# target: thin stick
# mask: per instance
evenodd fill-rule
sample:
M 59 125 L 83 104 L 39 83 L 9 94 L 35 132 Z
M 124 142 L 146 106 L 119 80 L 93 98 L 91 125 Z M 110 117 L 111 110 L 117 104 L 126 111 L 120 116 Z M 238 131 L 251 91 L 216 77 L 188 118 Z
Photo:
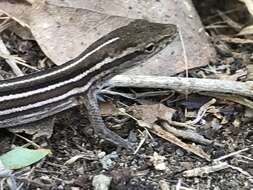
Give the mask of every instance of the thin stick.
M 227 80 L 209 79 L 190 78 L 170 77 L 145 76 L 134 76 L 118 75 L 110 80 L 109 83 L 111 86 L 122 87 L 126 87 L 149 88 L 153 88 L 172 89 L 176 91 L 183 92 L 187 89 L 190 91 L 199 92 L 212 92 L 227 93 L 245 96 L 249 97 L 253 97 L 253 81 L 242 82 L 232 81 Z
M 6 61 L 12 69 L 14 73 L 18 76 L 22 76 L 24 75 L 23 73 L 19 68 L 16 63 L 13 59 L 6 59 Z M 6 47 L 3 41 L 2 42 L 2 38 L 0 38 L 0 53 L 7 54 L 5 55 L 10 55 L 10 53 Z
M 247 151 L 253 147 L 253 146 L 251 146 L 246 148 L 245 148 L 231 153 L 218 158 L 213 160 L 213 162 L 218 162 L 228 158 L 239 154 L 243 152 Z

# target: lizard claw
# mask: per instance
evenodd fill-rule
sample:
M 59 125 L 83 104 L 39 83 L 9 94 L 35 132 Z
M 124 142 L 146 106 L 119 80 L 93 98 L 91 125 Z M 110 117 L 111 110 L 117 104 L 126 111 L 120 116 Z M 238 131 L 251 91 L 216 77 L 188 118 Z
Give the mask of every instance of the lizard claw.
M 129 150 L 134 150 L 130 142 L 129 142 L 121 137 L 117 134 L 105 127 L 103 128 L 105 129 L 101 129 L 103 130 L 98 132 L 99 136 L 108 141 L 109 141 L 118 146 L 121 147 L 125 148 Z

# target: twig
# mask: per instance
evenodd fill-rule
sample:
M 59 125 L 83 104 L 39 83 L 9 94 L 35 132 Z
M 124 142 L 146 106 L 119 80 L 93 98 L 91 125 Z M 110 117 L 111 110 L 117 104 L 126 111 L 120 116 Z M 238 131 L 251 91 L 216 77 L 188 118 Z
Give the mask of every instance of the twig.
M 134 155 L 137 154 L 137 153 L 144 143 L 148 137 L 148 132 L 147 134 L 148 131 L 145 127 L 145 130 L 143 134 L 143 137 L 142 137 L 140 142 L 139 142 L 138 146 L 134 152 Z
M 18 76 L 22 76 L 24 75 L 23 73 L 19 68 L 16 63 L 14 59 L 6 59 L 6 61 L 12 69 L 14 73 Z M 6 47 L 5 48 L 4 41 L 3 43 L 1 36 L 0 38 L 0 53 L 8 55 L 10 55 L 10 53 Z
M 233 20 L 228 16 L 222 12 L 221 11 L 217 11 L 220 16 L 227 24 L 238 32 L 242 29 L 242 26 L 238 23 Z
M 190 170 L 184 171 L 183 174 L 184 177 L 193 177 L 198 176 L 202 177 L 203 175 L 207 175 L 207 174 L 219 171 L 230 167 L 231 166 L 227 163 L 225 162 L 221 162 L 215 165 L 209 166 L 207 166 L 201 167 Z
M 166 120 L 166 122 L 169 122 L 167 123 L 173 126 L 179 127 L 183 127 L 189 129 L 194 130 L 197 128 L 195 127 L 194 127 L 186 123 L 176 121 L 170 120 Z
M 41 71 L 35 67 L 31 66 L 28 64 L 26 64 L 26 61 L 19 57 L 15 55 L 12 55 L 0 53 L 0 57 L 4 58 L 4 59 L 12 61 L 17 64 L 19 64 L 25 67 L 32 69 L 36 71 Z
M 210 79 L 188 78 L 172 77 L 168 77 L 146 76 L 134 76 L 118 75 L 110 80 L 109 83 L 111 86 L 124 87 L 150 88 L 172 89 L 176 91 L 185 92 L 186 88 L 190 91 L 203 92 L 201 91 L 207 92 L 211 92 L 228 93 L 245 96 L 249 97 L 253 97 L 253 81 L 242 82 L 230 81 L 226 80 Z
M 228 158 L 239 154 L 243 152 L 247 151 L 253 147 L 253 146 L 251 146 L 246 148 L 245 148 L 241 150 L 233 152 L 227 155 L 225 155 L 216 159 L 213 160 L 213 162 L 219 162 L 220 161 Z
M 184 59 L 185 67 L 186 78 L 190 77 L 189 76 L 189 66 L 188 68 L 189 65 L 187 55 L 185 46 L 184 39 L 182 35 L 182 31 L 183 30 L 179 29 L 179 35 L 183 51 L 183 55 Z
M 14 134 L 17 136 L 22 139 L 26 141 L 35 147 L 39 149 L 40 148 L 42 147 L 38 145 L 32 141 L 18 134 Z
M 189 151 L 198 156 L 209 161 L 211 160 L 209 155 L 202 150 L 201 147 L 192 145 L 191 144 L 187 144 L 182 141 L 174 135 L 171 133 L 167 131 L 162 129 L 163 128 L 158 125 L 154 124 L 150 130 L 151 132 L 164 139 L 188 151 Z
M 234 165 L 229 165 L 229 167 L 235 170 L 236 170 L 242 174 L 248 177 L 249 178 L 253 178 L 253 176 L 251 175 L 249 175 L 251 174 L 239 167 L 233 166 Z
M 214 144 L 215 145 L 221 147 L 225 147 L 222 144 L 214 142 L 214 141 L 207 139 L 201 135 L 194 131 L 187 129 L 189 130 L 185 130 L 177 129 L 169 125 L 165 122 L 162 122 L 162 126 L 169 132 L 173 134 L 178 137 L 179 137 L 199 143 L 206 145 Z
M 222 36 L 218 36 L 219 39 L 228 43 L 243 44 L 253 44 L 253 40 L 249 39 L 245 39 L 233 37 Z
M 187 121 L 186 123 L 190 125 L 194 125 L 198 123 L 204 116 L 206 112 L 212 104 L 213 104 L 217 101 L 214 99 L 213 99 L 209 101 L 203 105 L 201 107 L 198 112 L 197 117 L 192 121 Z
M 176 186 L 176 190 L 180 190 L 181 188 L 182 179 L 179 179 Z
M 253 109 L 253 101 L 251 101 L 251 100 L 241 96 L 235 95 L 231 95 L 220 93 L 219 94 L 215 93 L 198 93 L 202 95 L 210 96 L 221 99 L 229 100 L 229 101 L 237 103 L 242 105 L 251 109 Z
M 4 20 L 0 25 L 0 33 L 4 31 L 4 30 L 8 28 L 15 23 L 14 22 L 14 21 L 9 18 L 11 17 L 8 17 L 5 19 Z
M 248 161 L 251 161 L 252 163 L 253 159 L 253 158 L 252 158 L 242 155 L 238 154 L 240 155 L 236 155 L 236 157 L 238 157 L 244 159 Z

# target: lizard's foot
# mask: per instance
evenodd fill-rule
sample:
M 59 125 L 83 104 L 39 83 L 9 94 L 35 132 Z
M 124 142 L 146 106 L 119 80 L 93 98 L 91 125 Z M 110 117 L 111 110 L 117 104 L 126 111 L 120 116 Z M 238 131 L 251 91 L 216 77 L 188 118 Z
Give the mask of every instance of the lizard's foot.
M 100 127 L 96 126 L 97 127 L 93 127 L 95 128 L 95 132 L 102 138 L 110 142 L 111 142 L 116 145 L 127 149 L 133 150 L 133 148 L 130 142 L 129 142 L 121 137 L 120 136 L 109 129 L 103 126 L 104 127 Z

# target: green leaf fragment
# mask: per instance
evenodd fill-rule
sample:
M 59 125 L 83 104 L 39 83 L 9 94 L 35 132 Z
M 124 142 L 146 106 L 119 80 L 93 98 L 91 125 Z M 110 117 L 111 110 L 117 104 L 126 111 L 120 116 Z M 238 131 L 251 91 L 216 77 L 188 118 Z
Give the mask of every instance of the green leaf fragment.
M 0 156 L 0 159 L 5 167 L 9 169 L 19 169 L 25 167 L 26 167 L 37 162 L 49 154 L 51 154 L 51 151 L 48 149 L 39 149 L 35 150 L 26 148 L 18 147 L 17 147 L 12 150 Z

